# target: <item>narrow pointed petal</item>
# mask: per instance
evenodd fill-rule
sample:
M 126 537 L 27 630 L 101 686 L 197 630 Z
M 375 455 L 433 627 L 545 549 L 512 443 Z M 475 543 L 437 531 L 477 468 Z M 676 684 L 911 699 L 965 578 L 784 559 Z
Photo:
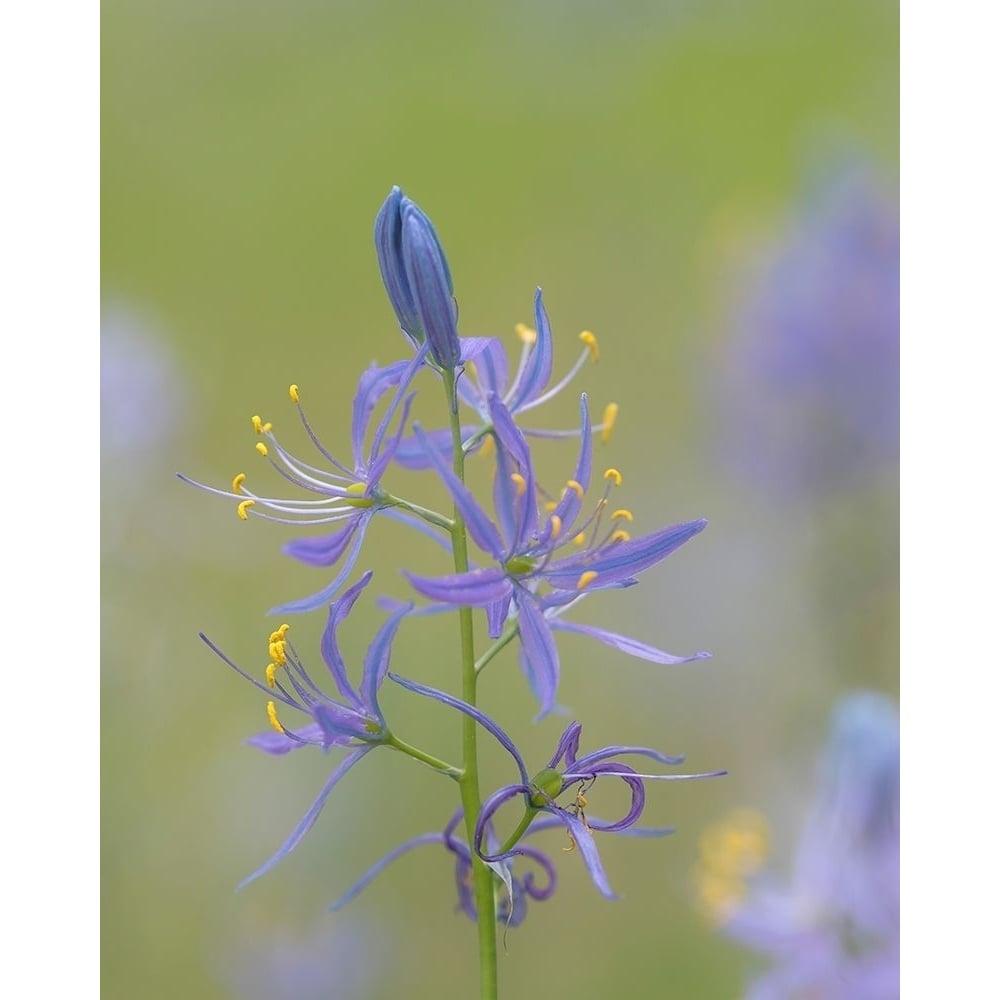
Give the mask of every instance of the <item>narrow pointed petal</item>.
M 451 552 L 451 539 L 438 528 L 425 522 L 422 518 L 405 511 L 394 508 L 388 508 L 379 513 L 384 516 L 415 529 L 447 552 Z
M 581 572 L 592 570 L 598 574 L 598 582 L 606 584 L 626 579 L 656 564 L 703 530 L 707 524 L 706 520 L 700 519 L 671 526 L 640 538 L 614 544 L 606 547 L 597 554 L 589 553 L 570 557 L 553 563 L 545 570 L 544 577 L 554 587 L 562 589 L 575 589 Z
M 286 735 L 270 729 L 254 735 L 246 739 L 245 744 L 260 750 L 270 755 L 279 756 L 301 748 L 307 745 L 321 746 L 323 742 L 323 733 L 321 727 L 316 723 L 311 723 L 300 728 L 289 730 L 296 739 L 291 739 Z
M 373 734 L 368 727 L 368 721 L 364 715 L 338 704 L 319 702 L 312 707 L 313 714 L 322 731 L 324 750 L 334 745 L 345 746 L 352 740 L 359 740 L 374 743 Z
M 531 598 L 518 595 L 518 601 L 520 633 L 529 682 L 541 708 L 536 720 L 541 720 L 556 707 L 555 701 L 559 678 L 559 660 L 558 651 L 547 620 Z
M 498 343 L 497 338 L 491 337 L 464 337 L 460 339 L 460 360 L 463 362 L 474 361 L 478 366 L 480 356 L 494 344 Z
M 583 725 L 574 721 L 566 729 L 561 736 L 556 749 L 547 766 L 551 769 L 556 769 L 562 760 L 565 764 L 565 770 L 572 770 L 575 763 Z
M 478 387 L 465 380 L 465 391 L 462 396 L 470 405 L 478 409 L 483 405 L 485 398 L 491 391 L 502 397 L 507 386 L 508 370 L 506 352 L 502 343 L 498 338 L 482 338 L 486 341 L 479 354 L 474 358 Z M 471 338 L 463 338 L 463 361 L 468 360 L 465 354 L 464 342 Z
M 321 653 L 338 690 L 342 698 L 360 711 L 364 709 L 364 704 L 347 677 L 346 666 L 338 646 L 336 636 L 337 629 L 350 613 L 359 596 L 373 577 L 372 571 L 368 571 L 337 600 L 330 604 L 327 622 L 320 643 Z
M 401 621 L 412 610 L 412 604 L 408 604 L 399 609 L 382 625 L 368 649 L 365 656 L 362 681 L 360 688 L 362 699 L 369 711 L 374 712 L 380 720 L 384 721 L 378 702 L 378 692 L 384 680 L 389 667 L 392 644 Z
M 552 333 L 539 288 L 535 295 L 535 313 L 537 337 L 527 363 L 519 373 L 516 384 L 512 388 L 509 404 L 511 411 L 515 412 L 542 392 L 551 378 L 553 359 Z
M 424 364 L 429 348 L 425 345 L 417 350 L 414 356 L 403 370 L 397 382 L 394 395 L 383 415 L 372 438 L 369 473 L 367 479 L 369 487 L 380 479 L 381 472 L 373 471 L 378 464 L 378 459 L 382 452 L 383 442 L 389 426 L 401 407 L 398 430 L 388 450 L 394 450 L 398 445 L 408 421 L 410 409 L 415 393 L 406 394 L 409 387 L 417 373 Z M 391 454 L 382 457 L 381 465 L 383 469 L 391 458 Z
M 332 912 L 338 911 L 354 899 L 384 870 L 395 860 L 417 847 L 432 844 L 444 844 L 444 835 L 440 833 L 434 833 L 417 836 L 401 844 L 385 855 L 378 861 L 352 886 L 340 897 L 327 908 Z
M 647 757 L 664 764 L 673 766 L 681 764 L 686 760 L 686 755 L 668 755 L 651 748 L 636 746 L 619 745 L 606 747 L 586 755 L 568 766 L 567 770 L 582 773 L 587 771 L 591 765 L 623 755 L 634 755 Z
M 413 471 L 422 471 L 434 467 L 429 453 L 432 449 L 441 456 L 442 461 L 450 463 L 451 459 L 452 440 L 450 428 L 423 432 L 423 441 L 415 435 L 403 437 L 394 452 L 393 459 L 396 464 Z M 463 439 L 475 432 L 476 428 L 470 426 L 462 427 Z
M 499 638 L 508 619 L 512 595 L 512 591 L 498 601 L 490 602 L 486 607 L 486 611 L 488 627 L 488 636 L 494 639 Z
M 530 449 L 524 437 L 507 408 L 496 395 L 490 395 L 488 402 L 490 415 L 499 443 L 498 451 L 503 448 L 509 452 L 525 481 L 524 491 L 515 494 L 516 524 L 516 536 L 511 549 L 523 551 L 538 530 L 538 519 L 537 500 Z
M 396 432 L 383 447 L 383 440 L 382 435 L 385 425 L 381 424 L 373 443 L 370 463 L 367 472 L 367 482 L 366 495 L 371 496 L 380 482 L 388 466 L 393 460 L 396 451 L 402 439 L 408 420 L 415 393 L 407 396 L 403 403 L 398 427 Z
M 360 518 L 353 542 L 343 565 L 334 580 L 316 594 L 272 608 L 268 613 L 274 615 L 297 614 L 316 610 L 329 603 L 336 595 L 352 571 L 359 555 L 370 521 L 376 510 L 366 510 Z
M 372 366 L 363 372 L 359 380 L 353 403 L 352 430 L 352 444 L 356 471 L 362 468 L 364 463 L 364 442 L 372 413 L 382 397 L 397 386 L 410 366 L 410 362 L 400 361 L 385 367 Z
M 291 540 L 283 545 L 282 551 L 304 563 L 316 567 L 324 567 L 333 565 L 339 560 L 349 545 L 363 518 L 370 511 L 360 511 L 357 515 L 351 518 L 345 527 L 339 529 L 331 534 L 317 537 L 309 537 Z
M 321 811 L 330 793 L 343 776 L 374 747 L 365 745 L 344 758 L 326 781 L 318 797 L 302 819 L 276 853 L 259 868 L 241 882 L 237 888 L 239 890 L 264 875 L 274 867 L 297 846 L 315 822 Z
M 476 544 L 483 550 L 497 559 L 502 559 L 504 552 L 504 546 L 496 527 L 482 508 L 470 490 L 466 487 L 445 462 L 438 451 L 428 446 L 427 453 L 432 465 L 450 493 Z M 415 431 L 419 440 L 423 443 L 425 436 L 420 426 L 415 426 Z
M 668 653 L 629 637 L 597 627 L 565 621 L 559 618 L 549 618 L 550 625 L 553 630 L 571 632 L 588 636 L 629 655 L 655 663 L 673 665 L 711 658 L 711 654 L 702 650 L 688 656 L 678 656 Z
M 511 739 L 499 725 L 481 711 L 460 699 L 391 672 L 390 678 L 405 688 L 433 699 L 458 710 L 471 717 L 493 735 L 514 760 L 525 785 L 530 783 L 525 764 L 519 752 Z
M 440 601 L 458 606 L 485 607 L 491 603 L 507 599 L 512 591 L 512 585 L 503 571 L 496 566 L 437 578 L 428 578 L 402 571 L 404 575 L 417 592 L 431 600 Z
M 573 480 L 580 485 L 583 495 L 589 489 L 592 472 L 592 455 L 593 445 L 587 395 L 583 393 L 580 400 L 581 427 L 580 436 L 580 450 Z M 566 487 L 553 513 L 560 518 L 564 535 L 570 532 L 583 507 L 583 496 L 574 489 Z
M 452 369 L 460 362 L 461 352 L 456 322 L 456 310 L 447 263 L 434 229 L 426 215 L 414 206 L 404 206 L 402 225 L 403 256 L 407 279 L 417 313 L 433 358 L 441 368 Z
M 560 811 L 560 818 L 571 834 L 591 878 L 598 890 L 607 898 L 613 900 L 619 898 L 612 889 L 605 872 L 595 843 L 592 835 L 580 818 L 564 811 Z

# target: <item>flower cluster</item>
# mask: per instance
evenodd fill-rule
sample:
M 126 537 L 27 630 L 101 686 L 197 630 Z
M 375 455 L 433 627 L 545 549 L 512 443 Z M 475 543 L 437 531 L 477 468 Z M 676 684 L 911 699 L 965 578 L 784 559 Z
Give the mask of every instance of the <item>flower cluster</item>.
M 671 768 L 683 760 L 643 746 L 616 745 L 579 755 L 581 724 L 566 727 L 547 765 L 532 775 L 511 737 L 475 703 L 476 678 L 508 644 L 517 643 L 522 667 L 543 717 L 556 708 L 560 674 L 557 635 L 567 631 L 587 635 L 616 651 L 661 665 L 704 659 L 708 654 L 675 655 L 636 639 L 566 618 L 599 591 L 626 588 L 705 528 L 705 520 L 689 520 L 632 537 L 633 512 L 610 501 L 624 479 L 613 466 L 594 476 L 594 438 L 608 442 L 619 411 L 612 403 L 592 422 L 586 393 L 580 395 L 578 429 L 524 429 L 518 419 L 564 391 L 599 348 L 590 330 L 579 335 L 584 348 L 565 376 L 553 381 L 554 339 L 540 290 L 534 297 L 535 328 L 517 327 L 522 349 L 513 378 L 499 338 L 459 336 L 451 272 L 433 225 L 417 205 L 395 187 L 376 218 L 375 239 L 378 262 L 389 299 L 412 355 L 362 372 L 353 401 L 349 459 L 341 449 L 328 447 L 305 415 L 299 384 L 288 390 L 314 454 L 307 459 L 294 454 L 269 421 L 254 415 L 255 448 L 282 482 L 282 490 L 259 489 L 240 471 L 229 488 L 192 483 L 233 502 L 240 521 L 263 520 L 294 527 L 322 526 L 326 533 L 291 538 L 283 551 L 329 577 L 318 592 L 274 607 L 283 617 L 326 609 L 327 621 L 318 652 L 328 674 L 323 684 L 293 644 L 288 621 L 267 636 L 269 662 L 260 677 L 243 668 L 203 635 L 212 650 L 265 696 L 269 729 L 248 739 L 251 747 L 282 757 L 305 748 L 346 751 L 309 809 L 281 847 L 242 884 L 258 878 L 291 852 L 312 827 L 334 787 L 353 766 L 378 747 L 404 754 L 459 784 L 461 804 L 441 831 L 415 836 L 387 854 L 333 905 L 338 908 L 353 898 L 390 863 L 419 845 L 443 846 L 454 867 L 459 909 L 473 919 L 518 926 L 530 902 L 551 897 L 558 881 L 553 859 L 526 839 L 561 826 L 601 894 L 615 897 L 596 848 L 595 835 L 662 836 L 671 830 L 640 827 L 648 781 L 686 780 L 723 774 L 641 773 L 622 758 L 643 758 Z M 356 687 L 338 646 L 338 632 L 373 579 L 370 571 L 348 586 L 375 516 L 392 517 L 453 554 L 454 573 L 434 577 L 401 567 L 421 605 L 380 600 L 390 612 L 370 643 Z M 461 698 L 390 670 L 393 643 L 407 618 L 432 613 L 451 613 L 459 619 Z M 461 716 L 464 760 L 456 765 L 403 741 L 390 726 L 378 699 L 387 678 Z M 577 457 L 568 477 L 553 490 L 538 482 L 528 436 L 578 439 Z M 475 739 L 484 730 L 506 750 L 517 772 L 513 782 L 483 797 L 475 769 Z M 396 468 L 426 470 L 445 486 L 453 504 L 451 512 L 433 510 L 391 485 Z M 411 420 L 411 406 L 420 378 L 441 383 L 447 408 L 445 427 L 426 429 Z M 612 777 L 624 782 L 631 795 L 629 810 L 617 820 L 602 820 L 585 812 L 594 787 Z M 492 506 L 488 510 L 464 482 L 464 460 L 476 449 L 493 456 Z M 497 811 L 518 799 L 524 807 L 521 819 L 505 837 Z M 483 615 L 490 645 L 475 657 L 472 614 Z M 469 538 L 482 553 L 473 563 L 467 554 Z
M 817 996 L 855 1000 L 881 1000 L 899 995 L 899 723 L 897 706 L 884 696 L 866 692 L 845 697 L 835 712 L 830 737 L 817 773 L 818 793 L 798 843 L 791 878 L 783 883 L 763 870 L 768 838 L 763 818 L 744 811 L 707 832 L 703 839 L 697 879 L 700 900 L 727 936 L 768 957 L 774 967 L 752 985 L 747 997 L 753 1000 L 799 996 Z

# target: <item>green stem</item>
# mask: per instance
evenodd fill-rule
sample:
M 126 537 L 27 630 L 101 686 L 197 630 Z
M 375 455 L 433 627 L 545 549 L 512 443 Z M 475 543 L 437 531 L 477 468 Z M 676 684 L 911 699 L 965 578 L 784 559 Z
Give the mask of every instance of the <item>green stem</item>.
M 481 1000 L 497 1000 L 497 966 L 496 923 L 493 873 L 472 851 L 472 866 L 478 925 Z M 462 714 L 463 773 L 459 781 L 468 842 L 471 847 L 474 843 L 475 823 L 481 808 L 478 771 L 477 724 L 473 718 Z M 462 676 L 462 697 L 470 705 L 476 705 L 477 680 L 472 612 L 471 607 L 460 607 L 459 612 Z M 463 449 L 454 371 L 447 370 L 442 373 L 447 398 L 452 436 L 453 469 L 457 477 L 464 482 L 465 455 Z M 469 570 L 467 531 L 462 515 L 456 506 L 451 532 L 455 570 L 460 574 Z
M 451 534 L 454 528 L 454 521 L 438 512 L 388 493 L 383 493 L 383 499 L 391 505 L 400 507 L 416 515 L 426 522 L 436 526 Z
M 475 670 L 477 675 L 481 673 L 492 659 L 504 648 L 507 646 L 518 633 L 518 627 L 516 623 L 513 626 L 508 628 L 483 654 L 475 663 Z
M 387 745 L 408 756 L 456 780 L 462 776 L 462 769 L 441 760 L 401 740 L 391 733 L 387 740 Z
M 520 822 L 502 847 L 495 853 L 502 854 L 510 850 L 518 843 L 539 810 L 527 808 Z

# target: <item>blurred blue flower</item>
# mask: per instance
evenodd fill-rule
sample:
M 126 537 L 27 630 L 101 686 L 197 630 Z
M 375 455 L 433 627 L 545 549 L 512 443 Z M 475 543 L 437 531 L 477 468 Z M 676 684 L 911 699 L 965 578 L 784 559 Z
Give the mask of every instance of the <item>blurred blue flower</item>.
M 606 488 L 590 517 L 580 520 L 591 477 L 591 438 L 586 394 L 581 397 L 581 449 L 574 474 L 545 512 L 540 512 L 530 451 L 525 439 L 503 402 L 493 393 L 488 400 L 490 418 L 498 441 L 494 501 L 499 527 L 493 523 L 469 489 L 455 475 L 435 448 L 427 447 L 433 466 L 448 489 L 476 544 L 496 561 L 496 566 L 436 578 L 404 573 L 419 594 L 446 605 L 485 607 L 490 637 L 498 638 L 509 624 L 520 632 L 523 669 L 541 706 L 542 717 L 554 708 L 559 678 L 559 658 L 553 631 L 563 629 L 589 635 L 627 653 L 660 663 L 679 663 L 708 656 L 701 652 L 689 657 L 676 657 L 606 630 L 561 622 L 560 615 L 584 596 L 598 590 L 628 587 L 636 582 L 633 576 L 661 561 L 704 528 L 706 520 L 684 522 L 634 540 L 619 523 L 632 521 L 632 513 L 625 509 L 614 510 L 607 518 L 608 528 L 601 527 L 611 488 L 621 484 L 621 474 L 613 468 L 604 473 Z
M 378 693 L 388 671 L 392 641 L 408 607 L 399 608 L 381 627 L 366 653 L 360 687 L 351 686 L 335 635 L 373 575 L 368 572 L 329 607 L 328 621 L 321 640 L 321 653 L 339 694 L 339 700 L 324 693 L 308 673 L 287 637 L 288 625 L 283 625 L 269 635 L 268 646 L 270 659 L 263 684 L 231 660 L 202 633 L 201 638 L 229 666 L 268 696 L 267 711 L 272 730 L 252 736 L 247 743 L 267 753 L 280 756 L 304 747 L 316 747 L 325 751 L 333 747 L 354 747 L 330 775 L 312 806 L 277 852 L 239 885 L 245 886 L 270 870 L 295 848 L 315 822 L 332 790 L 344 775 L 371 750 L 393 740 L 378 702 Z M 277 702 L 308 717 L 308 723 L 297 729 L 287 728 L 278 718 Z
M 771 959 L 772 969 L 753 984 L 747 996 L 753 1000 L 783 1000 L 814 995 L 829 1000 L 891 1000 L 899 995 L 899 723 L 895 702 L 877 693 L 857 693 L 844 699 L 834 713 L 831 735 L 819 766 L 816 798 L 799 842 L 792 874 L 786 885 L 755 873 L 758 863 L 744 867 L 750 881 L 727 899 L 720 895 L 716 900 L 723 933 Z M 745 837 L 729 838 L 728 859 L 753 857 Z M 724 873 L 726 851 L 702 860 L 710 879 Z
M 899 228 L 897 199 L 881 189 L 869 171 L 857 166 L 828 174 L 808 200 L 790 232 L 779 245 L 754 253 L 763 258 L 738 309 L 726 362 L 720 409 L 725 415 L 728 440 L 740 471 L 779 499 L 847 489 L 898 463 L 899 357 Z

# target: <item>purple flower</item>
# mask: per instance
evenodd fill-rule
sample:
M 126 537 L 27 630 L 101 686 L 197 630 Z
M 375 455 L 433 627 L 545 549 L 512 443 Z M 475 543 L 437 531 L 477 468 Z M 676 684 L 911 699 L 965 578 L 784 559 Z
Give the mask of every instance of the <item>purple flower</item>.
M 673 828 L 634 828 L 645 805 L 644 780 L 680 781 L 723 776 L 727 771 L 683 775 L 641 774 L 615 758 L 626 756 L 642 756 L 670 766 L 682 764 L 684 756 L 669 756 L 651 748 L 623 745 L 609 746 L 577 758 L 582 724 L 573 721 L 564 731 L 547 766 L 531 778 L 522 756 L 506 732 L 493 720 L 479 709 L 455 697 L 407 678 L 392 674 L 392 679 L 407 689 L 443 703 L 473 718 L 493 735 L 515 762 L 521 781 L 501 788 L 485 801 L 475 824 L 474 851 L 495 870 L 518 856 L 524 856 L 537 861 L 536 852 L 520 844 L 522 836 L 560 825 L 566 828 L 570 839 L 570 850 L 578 848 L 594 884 L 607 898 L 616 898 L 605 874 L 592 836 L 593 832 L 630 832 L 632 836 L 663 836 L 673 832 Z M 602 776 L 614 776 L 625 782 L 631 793 L 631 802 L 627 815 L 616 821 L 606 821 L 587 816 L 584 811 L 589 802 L 584 795 Z M 525 812 L 520 825 L 507 844 L 499 848 L 494 847 L 493 819 L 500 806 L 520 796 L 524 800 Z M 558 798 L 573 786 L 577 786 L 573 800 L 565 805 L 558 803 Z
M 720 387 L 729 445 L 741 472 L 783 499 L 803 494 L 821 496 L 894 469 L 898 460 L 899 410 L 899 228 L 897 199 L 882 190 L 868 171 L 858 167 L 823 179 L 785 239 L 774 248 L 755 249 L 754 259 L 764 261 L 739 307 L 724 382 Z
M 370 571 L 329 607 L 328 621 L 321 640 L 321 653 L 339 695 L 338 699 L 324 693 L 309 674 L 287 636 L 289 626 L 283 625 L 269 635 L 268 645 L 270 659 L 263 683 L 241 668 L 203 634 L 201 638 L 225 662 L 269 697 L 267 708 L 271 729 L 250 738 L 247 743 L 271 755 L 284 755 L 307 746 L 328 750 L 332 747 L 355 747 L 333 771 L 313 805 L 276 853 L 242 882 L 240 888 L 266 873 L 295 848 L 315 822 L 333 788 L 345 774 L 373 748 L 389 743 L 393 738 L 378 703 L 378 693 L 388 671 L 392 643 L 399 624 L 410 608 L 400 608 L 379 629 L 365 656 L 361 682 L 357 689 L 351 685 L 337 642 L 337 630 L 372 577 Z M 278 704 L 306 716 L 308 722 L 299 728 L 289 728 L 279 719 Z
M 657 662 L 678 663 L 708 656 L 675 657 L 612 632 L 560 621 L 562 613 L 592 591 L 632 586 L 636 574 L 658 563 L 705 527 L 706 520 L 687 521 L 634 540 L 620 524 L 633 521 L 631 512 L 622 508 L 605 515 L 611 489 L 621 483 L 621 474 L 613 468 L 604 473 L 606 487 L 592 514 L 582 519 L 583 501 L 590 483 L 592 446 L 586 395 L 581 396 L 581 448 L 575 472 L 558 497 L 540 512 L 529 446 L 503 402 L 493 393 L 488 400 L 490 417 L 498 442 L 494 501 L 499 528 L 433 447 L 427 449 L 431 462 L 449 490 L 476 544 L 496 561 L 495 566 L 437 578 L 405 574 L 419 594 L 446 605 L 485 607 L 490 637 L 498 638 L 509 623 L 521 634 L 523 668 L 545 715 L 554 708 L 559 676 L 559 657 L 552 631 L 565 630 L 590 635 L 622 651 Z
M 333 580 L 320 591 L 308 597 L 278 606 L 270 613 L 279 614 L 299 613 L 319 609 L 333 598 L 353 570 L 371 519 L 377 514 L 391 509 L 400 502 L 382 489 L 380 483 L 398 445 L 407 420 L 413 396 L 405 393 L 424 359 L 425 348 L 420 348 L 412 361 L 370 368 L 362 374 L 354 399 L 352 419 L 353 464 L 349 467 L 338 460 L 320 441 L 306 417 L 300 401 L 299 386 L 291 385 L 289 394 L 298 411 L 305 430 L 320 455 L 332 468 L 321 468 L 297 458 L 279 443 L 271 424 L 254 415 L 251 422 L 260 439 L 255 448 L 284 480 L 312 495 L 315 499 L 283 499 L 266 497 L 249 489 L 243 472 L 234 478 L 231 490 L 215 489 L 180 475 L 183 480 L 208 491 L 237 501 L 237 513 L 241 520 L 257 517 L 277 523 L 301 526 L 337 523 L 341 526 L 332 534 L 293 540 L 284 546 L 284 552 L 311 566 L 326 567 L 344 560 Z M 395 391 L 366 448 L 370 420 L 379 401 L 390 391 Z M 398 509 L 391 515 L 423 531 L 428 530 L 422 521 Z M 394 434 L 388 428 L 398 412 L 400 421 Z
M 433 226 L 426 214 L 395 186 L 375 219 L 375 242 L 378 261 L 386 289 L 402 330 L 417 349 L 426 342 L 433 359 L 441 369 L 453 369 L 459 362 L 462 354 L 457 329 L 457 315 L 451 275 L 444 252 Z
M 492 395 L 498 397 L 512 416 L 518 416 L 546 403 L 566 388 L 589 359 L 596 362 L 599 356 L 598 340 L 591 331 L 583 331 L 580 335 L 584 348 L 566 375 L 550 387 L 553 362 L 553 337 L 540 289 L 536 289 L 534 306 L 536 329 L 519 323 L 515 329 L 523 346 L 514 379 L 510 381 L 505 349 L 498 338 L 464 339 L 463 347 L 464 374 L 458 383 L 458 397 L 474 410 L 478 418 L 477 425 L 464 425 L 462 429 L 463 447 L 467 453 L 476 450 L 488 440 L 493 427 L 489 401 Z M 428 448 L 432 447 L 446 457 L 451 454 L 452 441 L 450 428 L 426 432 L 423 442 L 415 437 L 402 439 L 394 457 L 395 462 L 412 469 L 424 469 L 432 466 Z M 588 428 L 590 433 L 601 433 L 603 442 L 609 440 L 617 419 L 618 405 L 611 403 L 606 405 L 601 422 Z M 530 436 L 550 438 L 576 437 L 579 431 L 524 428 L 523 433 Z
M 862 692 L 845 698 L 834 713 L 832 732 L 817 774 L 818 793 L 798 845 L 792 875 L 786 884 L 759 874 L 719 912 L 724 933 L 772 960 L 773 969 L 753 984 L 748 996 L 756 1000 L 813 994 L 834 1000 L 885 1000 L 899 995 L 899 724 L 897 706 L 885 696 Z
M 468 845 L 455 834 L 464 817 L 462 810 L 458 810 L 451 818 L 442 832 L 424 834 L 407 840 L 382 857 L 346 892 L 330 906 L 330 910 L 339 910 L 353 900 L 383 871 L 393 862 L 416 847 L 439 844 L 445 848 L 454 864 L 454 875 L 458 901 L 456 907 L 474 922 L 477 918 L 472 877 L 472 856 Z M 496 913 L 497 921 L 511 927 L 520 925 L 526 916 L 528 900 L 542 901 L 551 897 L 556 887 L 556 873 L 552 860 L 543 852 L 533 847 L 524 847 L 523 856 L 536 864 L 543 877 L 540 882 L 533 870 L 517 876 L 513 871 L 513 862 L 505 862 L 506 878 L 497 880 Z M 510 886 L 509 893 L 503 890 L 508 877 Z

